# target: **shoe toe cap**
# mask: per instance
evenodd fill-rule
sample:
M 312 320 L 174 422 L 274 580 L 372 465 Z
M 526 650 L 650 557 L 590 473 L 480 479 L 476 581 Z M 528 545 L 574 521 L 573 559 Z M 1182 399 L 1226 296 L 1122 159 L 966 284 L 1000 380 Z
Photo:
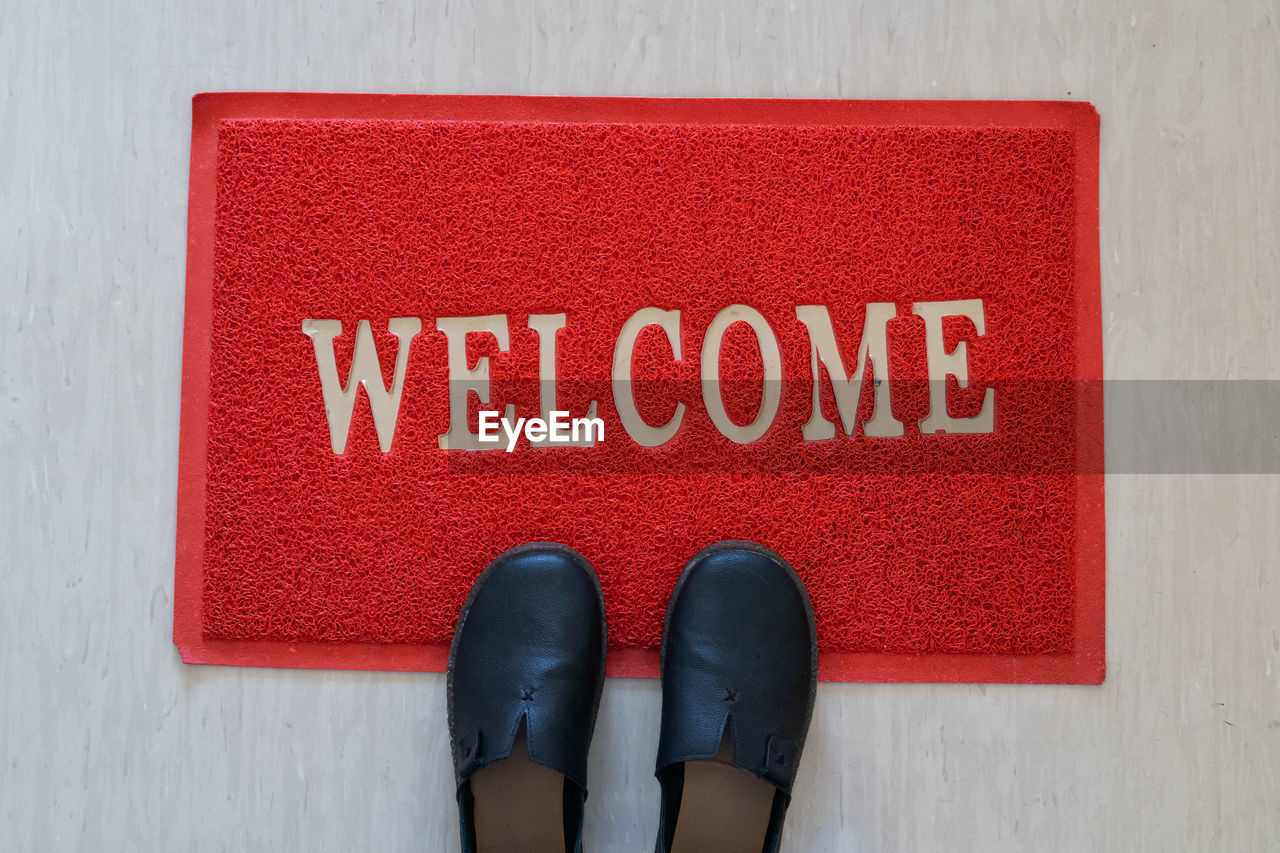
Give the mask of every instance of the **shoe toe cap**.
M 658 767 L 714 756 L 727 724 L 732 726 L 735 763 L 788 789 L 808 727 L 816 679 L 816 641 L 812 612 L 801 580 L 781 557 L 752 543 L 723 543 L 698 554 L 685 569 L 668 610 L 663 652 L 663 721 Z
M 505 553 L 492 563 L 478 579 L 460 617 L 451 652 L 449 694 L 451 728 L 456 746 L 478 740 L 478 755 L 466 756 L 455 750 L 455 766 L 461 778 L 479 766 L 508 755 L 521 719 L 527 720 L 530 755 L 538 763 L 560 771 L 585 787 L 586 755 L 604 675 L 606 625 L 599 580 L 583 557 L 563 546 L 537 542 Z

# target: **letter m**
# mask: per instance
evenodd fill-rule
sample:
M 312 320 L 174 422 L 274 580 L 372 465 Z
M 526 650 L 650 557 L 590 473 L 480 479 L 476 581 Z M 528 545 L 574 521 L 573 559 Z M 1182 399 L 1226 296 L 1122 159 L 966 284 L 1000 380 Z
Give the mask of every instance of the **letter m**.
M 345 387 L 339 381 L 333 342 L 343 331 L 340 320 L 302 320 L 302 332 L 312 339 L 330 433 L 333 452 L 339 455 L 344 453 L 359 387 L 364 386 L 369 401 L 381 451 L 385 453 L 390 451 L 398 415 L 411 342 L 421 330 L 421 320 L 415 317 L 390 318 L 387 330 L 398 338 L 395 366 L 391 390 L 384 386 L 381 366 L 369 321 L 361 320 L 358 325 L 352 359 Z
M 870 372 L 875 382 L 874 387 L 872 416 L 864 424 L 864 434 L 869 437 L 896 437 L 904 434 L 903 424 L 892 416 L 888 367 L 887 322 L 895 316 L 896 304 L 891 302 L 867 303 L 863 330 L 858 347 L 853 375 L 849 376 L 834 335 L 834 330 L 827 308 L 822 305 L 802 305 L 796 307 L 797 318 L 806 326 L 810 340 L 813 385 L 811 417 L 802 427 L 803 438 L 808 441 L 834 439 L 835 425 L 823 415 L 820 396 L 821 366 L 826 368 L 845 435 L 852 435 L 857 423 L 856 418 L 865 373 Z

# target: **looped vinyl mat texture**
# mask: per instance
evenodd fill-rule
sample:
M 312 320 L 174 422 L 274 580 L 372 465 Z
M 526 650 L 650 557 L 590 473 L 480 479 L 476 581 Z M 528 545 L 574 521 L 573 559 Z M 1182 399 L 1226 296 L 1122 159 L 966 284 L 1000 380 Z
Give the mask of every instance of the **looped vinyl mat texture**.
M 781 553 L 803 577 L 816 611 L 823 679 L 1099 682 L 1103 675 L 1103 524 L 1101 362 L 1097 244 L 1097 113 L 1077 103 L 727 101 L 218 94 L 194 100 L 175 637 L 188 662 L 440 670 L 458 611 L 476 574 L 497 554 L 526 540 L 559 540 L 588 557 L 602 580 L 608 608 L 612 674 L 653 675 L 666 600 L 687 558 L 716 539 L 753 539 Z M 594 402 L 606 436 L 593 447 L 442 450 L 439 437 L 451 431 L 449 341 L 439 318 L 500 318 L 506 334 L 466 333 L 464 369 L 489 371 L 489 401 L 467 395 L 471 430 L 482 407 L 539 415 L 544 339 L 529 317 L 564 315 L 553 337 L 557 408 L 582 416 Z M 340 320 L 331 351 L 340 381 L 348 382 L 360 321 L 368 321 L 384 389 L 400 389 L 390 450 L 383 452 L 366 391 L 356 392 L 343 451 L 335 454 L 329 423 L 341 415 L 321 387 L 319 348 L 305 321 Z M 811 329 L 799 306 L 824 306 L 848 374 L 859 364 L 859 340 L 875 342 L 872 304 L 885 305 L 885 365 L 868 356 L 857 417 L 837 400 L 825 366 L 818 374 L 820 408 L 835 436 L 807 441 L 814 383 Z M 777 409 L 760 438 L 741 445 L 725 437 L 705 403 L 707 329 L 728 306 L 752 308 L 769 334 L 735 321 L 720 335 L 715 388 L 732 423 L 751 424 L 768 398 L 763 353 L 777 346 Z M 681 418 L 671 439 L 647 448 L 624 429 L 612 377 L 621 328 L 643 308 L 679 313 L 675 348 L 661 326 L 645 325 L 633 342 L 628 400 L 651 427 Z M 919 426 L 937 406 L 930 378 L 944 383 L 946 416 L 967 423 L 994 406 L 990 432 L 929 432 Z M 882 382 L 898 436 L 867 435 Z M 951 307 L 931 333 L 927 306 L 980 305 L 980 318 Z M 945 354 L 964 359 L 967 384 L 938 371 Z M 420 331 L 396 336 L 393 318 L 418 318 Z

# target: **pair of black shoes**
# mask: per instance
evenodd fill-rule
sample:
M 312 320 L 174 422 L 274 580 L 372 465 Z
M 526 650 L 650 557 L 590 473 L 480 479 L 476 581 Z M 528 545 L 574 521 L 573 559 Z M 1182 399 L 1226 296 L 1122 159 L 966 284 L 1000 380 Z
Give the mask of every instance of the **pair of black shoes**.
M 668 605 L 661 649 L 663 704 L 656 774 L 662 789 L 658 852 L 776 851 L 814 701 L 817 671 L 817 650 L 812 609 L 800 578 L 778 554 L 750 542 L 721 542 L 698 553 L 684 569 Z M 605 607 L 599 579 L 583 556 L 563 545 L 533 542 L 503 553 L 478 577 L 460 615 L 448 663 L 448 709 L 464 853 L 581 851 L 589 747 L 604 680 L 606 649 Z

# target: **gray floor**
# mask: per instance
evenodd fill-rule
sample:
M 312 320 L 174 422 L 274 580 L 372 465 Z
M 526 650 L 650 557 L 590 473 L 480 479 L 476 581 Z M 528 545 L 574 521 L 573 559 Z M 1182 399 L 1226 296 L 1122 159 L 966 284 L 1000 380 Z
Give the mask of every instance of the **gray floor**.
M 968 3 L 558 2 L 168 2 L 10 0 L 0 3 L 0 724 L 0 850 L 447 850 L 456 848 L 441 676 L 186 668 L 170 643 L 190 95 L 198 91 L 246 89 L 561 94 L 1089 99 L 1102 114 L 1102 252 L 1106 370 L 1109 378 L 1280 378 L 1280 8 L 1274 3 Z M 1273 851 L 1280 836 L 1280 531 L 1278 477 L 1146 475 L 1108 478 L 1109 678 L 1103 687 L 823 685 L 788 830 L 789 850 Z M 591 850 L 648 850 L 656 825 L 656 683 L 613 680 L 605 690 L 587 827 Z

